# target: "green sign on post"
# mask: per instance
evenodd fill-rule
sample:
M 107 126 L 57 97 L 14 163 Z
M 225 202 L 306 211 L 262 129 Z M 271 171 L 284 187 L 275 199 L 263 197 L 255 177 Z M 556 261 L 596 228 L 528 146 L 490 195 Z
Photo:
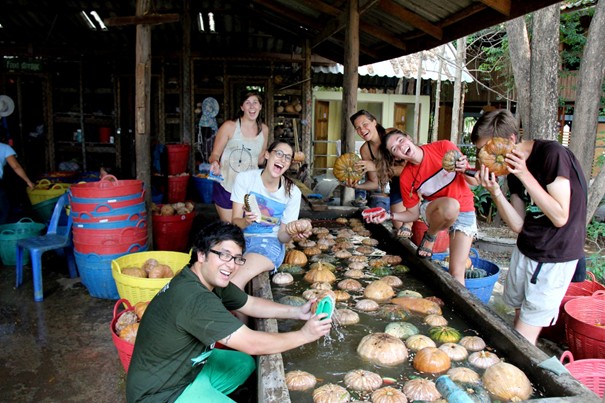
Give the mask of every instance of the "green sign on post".
M 36 60 L 14 59 L 4 59 L 4 65 L 5 69 L 9 72 L 32 72 L 34 73 L 43 71 L 43 60 Z

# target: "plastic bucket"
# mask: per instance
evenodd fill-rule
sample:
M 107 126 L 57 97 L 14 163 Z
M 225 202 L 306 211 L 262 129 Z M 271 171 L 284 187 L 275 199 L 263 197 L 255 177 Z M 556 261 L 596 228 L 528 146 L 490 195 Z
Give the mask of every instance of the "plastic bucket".
M 110 205 L 104 204 L 97 205 L 93 211 L 71 211 L 71 214 L 75 221 L 80 220 L 83 218 L 109 218 L 119 216 L 135 214 L 145 214 L 146 211 L 144 202 L 130 206 L 119 208 L 114 208 Z
M 139 221 L 146 218 L 146 213 L 142 212 L 104 217 L 94 217 L 87 212 L 83 212 L 79 213 L 75 213 L 71 214 L 73 219 L 73 226 L 78 228 L 99 229 L 114 229 L 135 226 L 137 226 Z
M 95 182 L 80 183 L 72 185 L 71 189 L 71 194 L 73 197 L 84 198 L 108 198 L 132 195 L 133 194 L 140 194 L 143 190 L 143 181 L 139 180 L 119 180 L 111 175 L 107 175 L 99 181 Z
M 43 222 L 48 222 L 51 220 L 54 210 L 56 204 L 61 196 L 59 196 L 54 198 L 32 205 L 32 210 L 35 214 L 38 219 Z
M 187 189 L 190 176 L 188 175 L 183 175 L 179 176 L 168 176 L 168 203 L 184 202 L 186 198 L 187 193 Z
M 4 265 L 16 265 L 16 249 L 17 241 L 40 235 L 46 226 L 43 224 L 33 222 L 32 218 L 24 217 L 18 223 L 0 225 L 0 258 Z M 29 264 L 29 252 L 24 250 L 23 264 Z
M 587 281 L 576 283 L 570 283 L 566 293 L 560 305 L 559 316 L 556 323 L 553 325 L 542 329 L 540 336 L 558 343 L 565 341 L 565 315 L 564 307 L 567 302 L 575 298 L 582 296 L 590 296 L 597 291 L 601 290 L 605 290 L 605 286 L 597 282 L 593 272 L 587 272 Z
M 158 250 L 182 252 L 186 250 L 195 213 L 172 216 L 164 216 L 154 215 L 152 218 L 154 246 Z
M 168 157 L 168 175 L 176 175 L 187 171 L 189 161 L 190 145 L 186 144 L 174 144 L 170 145 L 166 145 Z
M 499 278 L 500 269 L 496 264 L 487 260 L 479 258 L 477 250 L 471 248 L 470 258 L 474 267 L 485 270 L 487 274 L 484 278 L 471 278 L 465 279 L 465 287 L 486 305 L 489 301 L 494 287 Z M 433 260 L 444 260 L 448 255 L 448 253 L 433 253 Z M 442 267 L 446 270 L 448 268 Z
M 140 220 L 137 226 L 115 229 L 88 229 L 73 227 L 72 229 L 74 242 L 89 244 L 103 243 L 107 240 L 111 240 L 120 243 L 130 243 L 135 242 L 147 236 L 146 220 Z
M 211 204 L 212 202 L 213 187 L 214 181 L 210 180 L 210 179 L 194 176 L 193 179 L 197 193 L 201 201 L 206 204 Z
M 442 253 L 447 251 L 449 247 L 449 235 L 447 230 L 442 230 L 437 235 L 437 239 L 433 246 L 433 253 Z M 411 240 L 414 244 L 418 246 L 422 239 L 424 234 L 428 227 L 423 221 L 418 220 L 413 223 L 412 228 L 412 235 Z
M 97 206 L 108 205 L 114 208 L 120 208 L 129 207 L 137 204 L 144 203 L 144 192 L 140 192 L 140 193 L 112 198 L 96 198 L 92 199 L 72 197 L 70 199 L 70 205 L 72 210 L 78 212 L 94 210 Z
M 48 179 L 42 179 L 35 185 L 34 189 L 27 188 L 27 193 L 30 200 L 32 206 L 51 199 L 55 199 L 59 197 L 67 191 L 71 185 L 63 183 L 58 183 L 52 184 Z

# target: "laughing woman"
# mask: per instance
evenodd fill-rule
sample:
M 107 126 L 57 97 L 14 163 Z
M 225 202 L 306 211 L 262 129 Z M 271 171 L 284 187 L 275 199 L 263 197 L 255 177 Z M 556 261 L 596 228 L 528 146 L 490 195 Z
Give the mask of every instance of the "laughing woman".
M 231 281 L 243 290 L 250 280 L 262 272 L 274 270 L 282 264 L 285 254 L 285 244 L 292 240 L 286 229 L 286 225 L 298 219 L 301 201 L 301 191 L 291 180 L 283 175 L 289 169 L 293 156 L 293 149 L 291 145 L 282 141 L 276 141 L 270 145 L 264 154 L 265 164 L 263 169 L 242 172 L 237 175 L 231 196 L 233 204 L 232 222 L 243 229 L 246 242 L 245 256 L 246 262 L 235 275 Z M 297 234 L 303 238 L 310 236 L 312 232 Z M 251 196 L 253 196 L 259 208 L 255 206 Z
M 409 135 L 396 129 L 391 129 L 385 136 L 381 144 L 381 149 L 386 167 L 390 166 L 393 159 L 407 161 L 400 177 L 400 190 L 406 212 L 393 213 L 392 218 L 408 223 L 415 222 L 420 216 L 428 227 L 417 249 L 417 255 L 421 258 L 432 258 L 432 251 L 438 232 L 442 230 L 449 230 L 450 242 L 450 250 L 449 271 L 455 279 L 464 284 L 465 265 L 473 239 L 477 232 L 474 204 L 474 197 L 469 185 L 476 185 L 478 180 L 463 173 L 469 167 L 465 156 L 459 158 L 454 172 L 447 172 L 442 167 L 442 160 L 447 151 L 457 149 L 456 145 L 449 141 L 445 140 L 419 146 L 415 144 Z M 377 220 L 371 222 L 383 222 L 385 218 Z

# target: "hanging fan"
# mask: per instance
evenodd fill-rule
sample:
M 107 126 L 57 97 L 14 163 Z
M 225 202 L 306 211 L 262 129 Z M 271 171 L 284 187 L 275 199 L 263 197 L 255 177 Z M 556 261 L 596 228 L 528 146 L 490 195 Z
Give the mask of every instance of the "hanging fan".
M 0 117 L 7 117 L 13 113 L 14 111 L 15 106 L 14 102 L 9 96 L 5 95 L 0 95 Z

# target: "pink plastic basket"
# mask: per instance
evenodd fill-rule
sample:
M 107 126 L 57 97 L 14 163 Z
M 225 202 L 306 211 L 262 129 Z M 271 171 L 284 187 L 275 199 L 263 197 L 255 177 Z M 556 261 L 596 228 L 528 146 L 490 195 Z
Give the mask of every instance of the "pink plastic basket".
M 561 363 L 565 365 L 566 369 L 571 373 L 571 375 L 588 388 L 602 398 L 605 393 L 605 359 L 587 359 L 574 361 L 573 354 L 569 351 L 565 351 L 560 358 Z M 565 360 L 569 360 L 569 364 L 565 364 Z

